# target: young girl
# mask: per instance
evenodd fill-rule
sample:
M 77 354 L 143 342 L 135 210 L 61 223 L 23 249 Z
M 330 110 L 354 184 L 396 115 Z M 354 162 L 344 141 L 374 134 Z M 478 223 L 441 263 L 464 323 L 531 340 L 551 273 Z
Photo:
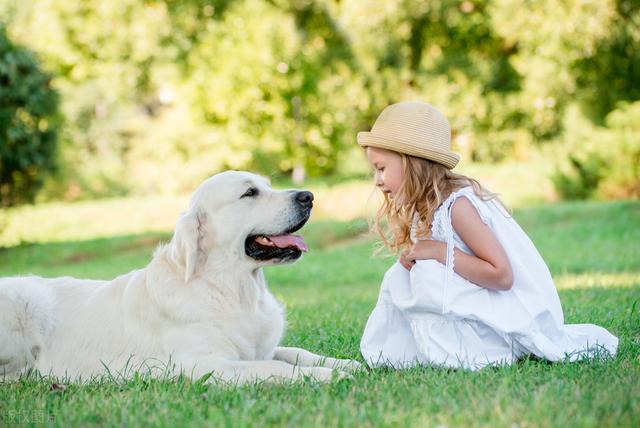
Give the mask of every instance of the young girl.
M 618 339 L 603 328 L 590 324 L 565 325 L 558 295 L 548 269 L 532 242 L 493 194 L 482 187 L 478 181 L 451 171 L 460 158 L 450 150 L 450 127 L 446 118 L 431 105 L 420 102 L 403 102 L 387 106 L 379 116 L 370 132 L 360 132 L 357 138 L 375 172 L 375 184 L 383 193 L 384 200 L 374 224 L 387 247 L 401 254 L 399 260 L 385 274 L 377 304 L 369 318 L 361 342 L 362 355 L 370 366 L 408 367 L 418 363 L 475 370 L 488 365 L 511 364 L 526 353 L 553 361 L 568 359 L 572 362 L 582 356 L 615 355 Z M 387 231 L 381 224 L 386 217 Z

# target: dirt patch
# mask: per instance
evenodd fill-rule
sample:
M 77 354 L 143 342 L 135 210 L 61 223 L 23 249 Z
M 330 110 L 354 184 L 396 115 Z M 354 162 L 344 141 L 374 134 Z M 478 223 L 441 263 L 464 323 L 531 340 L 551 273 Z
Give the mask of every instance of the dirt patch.
M 129 242 L 118 247 L 118 251 L 130 251 L 148 247 L 155 247 L 163 242 L 167 242 L 168 238 L 164 236 L 147 236 L 143 237 L 137 238 L 131 242 Z
M 97 253 L 81 252 L 77 252 L 79 253 L 74 253 L 74 254 L 61 260 L 57 263 L 54 264 L 60 264 L 60 265 L 64 264 L 73 263 L 80 263 L 96 257 L 97 257 Z
M 108 257 L 109 254 L 120 254 L 138 251 L 145 248 L 153 249 L 159 244 L 168 240 L 167 236 L 142 236 L 113 247 L 105 246 L 105 248 L 97 251 L 81 251 L 75 252 L 69 256 L 64 257 L 54 262 L 53 265 L 75 264 L 102 257 Z

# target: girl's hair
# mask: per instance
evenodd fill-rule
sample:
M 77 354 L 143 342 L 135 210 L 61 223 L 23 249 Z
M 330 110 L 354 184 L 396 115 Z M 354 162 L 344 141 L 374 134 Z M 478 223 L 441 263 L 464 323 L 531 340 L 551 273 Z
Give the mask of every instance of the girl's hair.
M 425 159 L 399 153 L 402 158 L 404 180 L 393 200 L 384 192 L 384 200 L 377 213 L 371 228 L 381 236 L 384 245 L 396 253 L 411 245 L 410 237 L 413 220 L 416 213 L 419 219 L 416 233 L 416 237 L 427 237 L 431 235 L 432 222 L 435 211 L 451 193 L 463 187 L 472 186 L 474 193 L 484 200 L 496 199 L 502 204 L 497 195 L 487 190 L 475 179 L 453 172 L 441 164 Z M 383 224 L 386 218 L 387 224 Z

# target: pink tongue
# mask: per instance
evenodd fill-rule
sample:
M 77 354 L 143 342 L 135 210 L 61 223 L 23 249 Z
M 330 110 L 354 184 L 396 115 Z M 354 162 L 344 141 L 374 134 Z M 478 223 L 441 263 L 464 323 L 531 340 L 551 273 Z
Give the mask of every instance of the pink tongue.
M 269 236 L 269 240 L 274 243 L 277 247 L 282 248 L 291 247 L 295 247 L 303 251 L 308 251 L 308 248 L 302 236 L 294 235 L 281 235 L 279 236 Z

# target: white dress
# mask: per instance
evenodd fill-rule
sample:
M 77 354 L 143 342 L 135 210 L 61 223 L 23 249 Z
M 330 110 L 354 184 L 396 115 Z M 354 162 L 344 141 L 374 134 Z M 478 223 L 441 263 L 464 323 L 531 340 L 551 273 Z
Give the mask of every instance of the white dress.
M 572 361 L 585 357 L 615 355 L 618 339 L 603 328 L 592 324 L 565 325 L 559 297 L 547 266 L 529 238 L 510 215 L 495 201 L 484 201 L 474 193 L 471 187 L 465 187 L 451 194 L 433 215 L 432 239 L 447 242 L 447 266 L 433 260 L 418 260 L 409 272 L 397 261 L 385 274 L 376 306 L 369 318 L 361 342 L 361 352 L 366 362 L 372 367 L 385 366 L 404 368 L 419 364 L 476 370 L 489 365 L 511 364 L 526 353 L 553 361 L 565 360 Z M 489 226 L 507 253 L 514 275 L 513 287 L 507 291 L 495 291 L 477 286 L 454 272 L 454 246 L 469 254 L 474 254 L 458 236 L 451 224 L 451 209 L 455 200 L 463 195 L 476 207 L 483 222 Z

